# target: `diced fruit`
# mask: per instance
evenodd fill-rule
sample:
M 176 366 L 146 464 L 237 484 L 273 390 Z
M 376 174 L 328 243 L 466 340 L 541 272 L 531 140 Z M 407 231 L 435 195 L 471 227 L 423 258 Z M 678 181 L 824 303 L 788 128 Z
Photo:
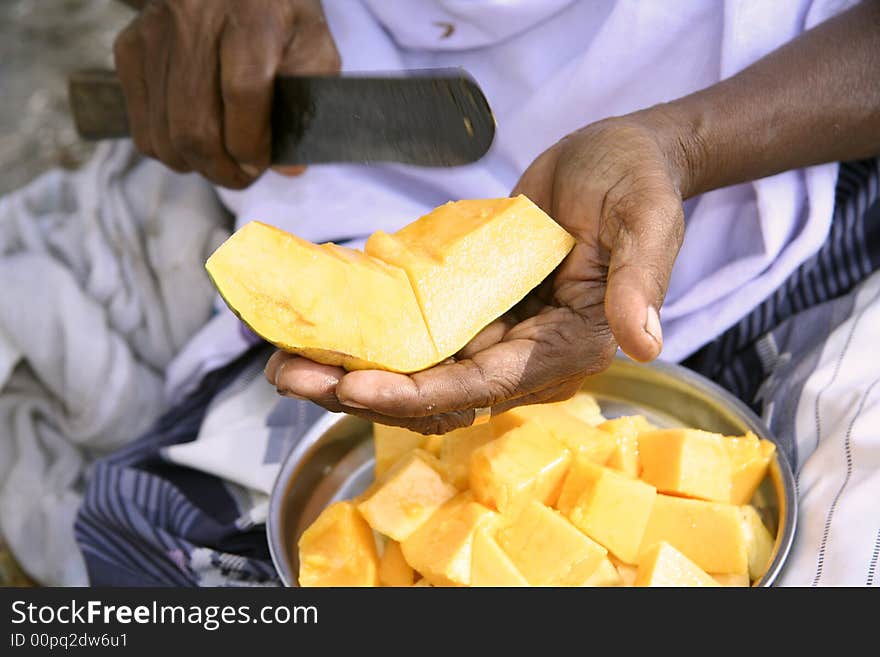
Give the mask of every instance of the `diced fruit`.
M 434 457 L 422 450 L 414 450 L 393 466 L 383 477 L 366 491 L 358 503 L 358 509 L 373 529 L 397 541 L 403 541 L 419 528 L 437 509 L 458 492 L 456 488 L 445 481 L 438 470 L 439 466 Z
M 423 578 L 415 582 L 412 586 L 413 587 L 431 587 L 433 586 L 427 579 Z
M 731 473 L 729 456 L 724 444 L 725 438 L 719 434 L 691 429 L 670 429 L 642 432 L 638 436 L 639 459 L 641 467 L 641 478 L 664 493 L 720 502 L 729 502 L 731 490 Z
M 421 447 L 433 455 L 439 458 L 446 437 L 455 432 L 451 432 L 445 435 L 432 435 L 424 436 L 424 441 Z
M 720 585 L 696 564 L 667 542 L 661 541 L 646 550 L 640 559 L 635 584 L 640 587 L 716 587 Z
M 610 433 L 616 438 L 616 446 L 605 464 L 609 467 L 620 471 L 634 478 L 640 476 L 638 437 L 640 433 L 657 429 L 652 425 L 643 416 L 635 415 L 612 419 L 599 424 L 598 428 Z
M 261 222 L 250 222 L 237 231 L 210 256 L 205 266 L 216 287 L 233 312 L 258 334 L 283 350 L 301 354 L 313 360 L 350 369 L 378 368 L 406 372 L 422 369 L 440 360 L 407 277 L 403 271 L 360 253 L 331 245 L 316 245 Z
M 597 570 L 607 553 L 605 549 L 571 525 L 562 515 L 537 501 L 533 500 L 526 504 L 513 520 L 498 529 L 497 541 L 519 571 L 532 586 L 580 586 Z
M 472 551 L 471 576 L 471 587 L 523 587 L 529 585 L 510 559 L 487 530 L 483 529 L 477 531 L 474 537 Z
M 727 587 L 747 587 L 751 586 L 750 577 L 746 574 L 709 574 L 720 586 Z
M 774 539 L 764 524 L 755 508 L 749 505 L 743 505 L 739 507 L 746 538 L 749 576 L 753 581 L 760 578 L 764 573 L 768 565 L 774 546 Z
M 600 563 L 596 570 L 587 579 L 581 586 L 584 587 L 610 587 L 623 586 L 623 580 L 619 572 L 610 559 L 606 557 Z
M 441 507 L 417 530 L 401 544 L 406 561 L 435 586 L 469 586 L 471 581 L 471 560 L 474 534 L 480 529 L 491 524 L 498 515 L 474 501 L 470 491 L 459 494 Z
M 426 436 L 403 428 L 380 424 L 373 424 L 373 431 L 374 453 L 375 457 L 374 476 L 375 480 L 379 480 L 399 459 L 412 450 L 423 446 Z
M 545 404 L 535 404 L 519 406 L 492 418 L 491 423 L 495 430 L 496 435 L 500 435 L 509 430 L 532 420 L 542 421 L 549 432 L 556 428 L 556 438 L 564 442 L 563 435 L 577 436 L 581 431 L 582 427 L 581 423 L 594 427 L 605 420 L 601 413 L 600 407 L 593 397 L 587 393 L 579 392 L 569 399 L 561 402 Z
M 388 540 L 385 545 L 379 564 L 379 579 L 381 586 L 392 587 L 405 587 L 412 586 L 415 574 L 413 569 L 406 563 L 399 543 L 393 540 Z
M 500 437 L 475 450 L 471 456 L 469 479 L 470 487 L 478 501 L 485 505 L 503 512 L 528 499 L 536 499 L 547 504 L 555 503 L 570 460 L 570 453 L 556 440 L 545 432 L 540 425 L 530 422 L 507 432 Z
M 621 560 L 631 564 L 637 564 L 641 542 L 657 493 L 653 486 L 605 467 L 597 465 L 581 454 L 575 460 L 565 480 L 558 504 L 561 511 L 566 514 L 574 525 Z
M 746 504 L 750 502 L 757 488 L 766 475 L 769 464 L 775 454 L 776 448 L 772 442 L 759 438 L 750 432 L 740 437 L 726 437 L 724 443 L 729 455 L 731 466 L 732 484 L 730 501 L 734 504 Z
M 445 204 L 391 235 L 378 231 L 369 238 L 365 247 L 365 253 L 406 270 L 429 330 L 442 360 L 458 351 L 486 325 L 512 307 L 551 273 L 573 247 L 575 239 L 526 197 L 521 195 L 513 198 L 457 201 Z M 465 295 L 469 303 L 461 303 Z
M 660 541 L 666 541 L 684 554 L 706 572 L 719 573 L 748 573 L 748 563 L 746 538 L 739 508 L 733 505 L 658 494 L 642 539 L 642 552 Z
M 445 435 L 440 451 L 439 458 L 447 478 L 451 483 L 461 490 L 467 489 L 468 484 L 471 454 L 476 450 L 494 439 L 494 434 L 489 423 L 453 430 Z
M 326 508 L 301 536 L 298 543 L 299 565 L 299 584 L 303 587 L 379 586 L 379 562 L 373 532 L 351 502 L 336 502 Z
M 617 569 L 622 582 L 621 586 L 625 586 L 629 587 L 634 586 L 638 567 L 635 565 L 627 564 L 619 560 L 612 555 L 609 555 L 609 559 Z

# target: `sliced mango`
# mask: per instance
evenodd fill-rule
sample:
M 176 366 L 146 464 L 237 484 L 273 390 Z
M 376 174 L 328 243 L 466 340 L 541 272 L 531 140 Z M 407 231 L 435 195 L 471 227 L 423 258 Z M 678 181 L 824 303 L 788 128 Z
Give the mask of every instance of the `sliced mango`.
M 718 587 L 719 583 L 678 550 L 665 541 L 660 541 L 647 550 L 640 558 L 638 569 L 634 585 L 638 587 Z
M 379 561 L 373 532 L 352 503 L 344 501 L 328 506 L 301 536 L 298 543 L 299 565 L 299 584 L 303 587 L 374 587 L 379 585 Z
M 719 434 L 691 429 L 667 429 L 643 432 L 638 435 L 638 445 L 642 479 L 656 487 L 660 492 L 719 502 L 729 502 L 731 493 L 731 474 L 730 459 L 724 443 L 725 438 Z

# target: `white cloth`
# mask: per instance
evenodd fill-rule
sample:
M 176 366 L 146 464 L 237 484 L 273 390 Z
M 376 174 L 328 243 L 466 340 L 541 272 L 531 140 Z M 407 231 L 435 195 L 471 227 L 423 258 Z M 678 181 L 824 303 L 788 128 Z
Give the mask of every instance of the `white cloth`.
M 195 175 L 181 176 L 136 155 L 128 141 L 103 144 L 81 172 L 48 172 L 23 189 L 0 199 L 0 492 L 0 531 L 26 572 L 45 585 L 84 585 L 88 579 L 73 534 L 73 524 L 90 462 L 146 431 L 164 408 L 163 379 L 165 366 L 212 313 L 213 290 L 203 268 L 204 260 L 229 233 L 222 225 L 226 218 L 211 186 Z
M 269 172 L 244 192 L 222 191 L 222 199 L 237 216 L 237 226 L 257 218 L 316 242 L 363 237 L 378 229 L 394 230 L 449 199 L 506 196 L 530 161 L 559 138 L 593 121 L 680 97 L 730 76 L 804 31 L 853 4 L 853 0 L 790 0 L 782 3 L 757 0 L 638 2 L 619 0 L 324 0 L 326 14 L 347 71 L 374 71 L 461 66 L 474 75 L 487 95 L 497 120 L 496 139 L 490 152 L 477 164 L 447 169 L 386 165 L 367 166 L 337 165 L 314 166 L 295 179 Z M 661 358 L 677 362 L 738 321 L 820 246 L 827 233 L 832 212 L 837 166 L 831 163 L 713 192 L 686 204 L 687 230 L 662 313 L 665 346 Z M 191 366 L 175 368 L 168 394 L 191 387 L 199 374 L 200 353 L 217 352 L 216 331 L 210 340 L 195 340 L 184 357 Z M 223 343 L 234 350 L 238 338 L 229 332 Z

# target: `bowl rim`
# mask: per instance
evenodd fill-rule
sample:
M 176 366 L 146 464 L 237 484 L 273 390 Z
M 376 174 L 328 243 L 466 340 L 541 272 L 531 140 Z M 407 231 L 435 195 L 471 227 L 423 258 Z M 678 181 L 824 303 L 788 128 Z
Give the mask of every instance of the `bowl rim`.
M 777 581 L 792 547 L 797 525 L 797 509 L 798 503 L 793 472 L 779 441 L 759 416 L 741 400 L 715 382 L 700 374 L 681 365 L 662 361 L 639 363 L 619 354 L 614 360 L 615 367 L 638 369 L 649 368 L 678 380 L 690 387 L 710 393 L 739 415 L 752 432 L 760 438 L 769 440 L 776 445 L 773 463 L 777 466 L 776 471 L 769 473 L 778 478 L 777 486 L 782 489 L 782 495 L 777 492 L 780 519 L 774 545 L 773 558 L 755 587 L 771 587 Z M 289 489 L 292 472 L 318 441 L 335 425 L 346 418 L 354 417 L 347 414 L 327 411 L 311 426 L 284 459 L 272 487 L 266 523 L 267 543 L 274 568 L 285 586 L 296 586 L 295 578 L 287 566 L 286 548 L 280 528 L 284 500 Z

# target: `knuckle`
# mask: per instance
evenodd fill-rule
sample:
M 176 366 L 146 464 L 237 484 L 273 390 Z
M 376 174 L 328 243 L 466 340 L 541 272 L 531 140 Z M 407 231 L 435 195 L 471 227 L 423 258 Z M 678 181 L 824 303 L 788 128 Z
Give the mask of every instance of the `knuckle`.
M 189 123 L 172 123 L 170 130 L 170 140 L 173 147 L 180 153 L 184 153 L 187 159 L 193 159 L 200 162 L 209 161 L 219 155 L 219 141 L 214 131 L 205 124 L 200 125 Z

